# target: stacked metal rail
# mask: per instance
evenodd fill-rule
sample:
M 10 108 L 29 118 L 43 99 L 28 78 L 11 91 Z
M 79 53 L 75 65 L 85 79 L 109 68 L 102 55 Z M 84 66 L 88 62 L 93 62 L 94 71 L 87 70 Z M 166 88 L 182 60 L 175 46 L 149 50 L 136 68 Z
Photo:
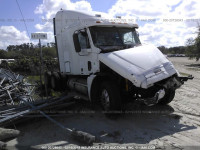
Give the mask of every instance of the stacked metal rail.
M 25 82 L 23 82 L 24 76 L 14 73 L 11 71 L 6 69 L 0 68 L 0 106 L 11 105 L 19 105 L 24 102 L 19 100 L 19 97 L 23 96 L 26 97 L 27 100 L 31 102 L 31 101 L 35 101 L 34 100 L 32 96 L 35 86 L 32 85 Z
M 28 115 L 32 116 L 33 117 L 38 116 L 38 113 L 35 113 L 39 110 L 49 110 L 53 109 L 54 110 L 66 107 L 67 106 L 74 104 L 74 102 L 72 99 L 73 97 L 69 95 L 68 96 L 64 96 L 57 98 L 53 98 L 46 100 L 40 100 L 30 103 L 36 107 L 34 108 L 33 109 L 30 105 L 26 105 L 31 102 L 26 103 L 26 99 L 22 99 L 23 102 L 24 100 L 26 104 L 22 105 L 14 106 L 5 106 L 0 108 L 0 126 L 3 127 L 11 125 L 16 123 L 20 121 L 24 121 L 26 117 L 30 117 Z M 52 112 L 51 115 L 53 115 Z M 23 98 L 22 96 L 21 98 Z

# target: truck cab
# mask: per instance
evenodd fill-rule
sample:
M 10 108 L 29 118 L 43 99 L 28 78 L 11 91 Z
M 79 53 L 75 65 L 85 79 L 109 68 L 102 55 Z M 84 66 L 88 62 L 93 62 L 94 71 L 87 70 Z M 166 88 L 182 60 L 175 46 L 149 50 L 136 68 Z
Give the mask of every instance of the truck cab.
M 175 95 L 175 90 L 180 87 L 187 78 L 181 78 L 178 72 L 170 61 L 162 54 L 158 48 L 153 45 L 142 44 L 139 39 L 138 26 L 137 24 L 120 18 L 104 18 L 98 14 L 89 14 L 82 12 L 67 10 L 61 10 L 56 15 L 54 19 L 54 32 L 58 56 L 60 72 L 55 73 L 51 73 L 46 77 L 49 82 L 48 87 L 52 88 L 55 90 L 66 90 L 77 93 L 84 99 L 100 103 L 104 110 L 119 110 L 124 102 L 128 100 L 138 100 L 142 101 L 149 106 L 157 104 L 167 104 L 172 101 Z

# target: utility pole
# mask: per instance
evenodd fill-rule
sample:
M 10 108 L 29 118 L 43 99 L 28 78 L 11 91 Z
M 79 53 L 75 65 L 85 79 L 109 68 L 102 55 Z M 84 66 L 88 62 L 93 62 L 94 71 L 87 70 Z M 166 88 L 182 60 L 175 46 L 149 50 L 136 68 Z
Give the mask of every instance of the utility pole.
M 40 83 L 42 87 L 42 77 L 44 69 L 43 68 L 43 59 L 42 52 L 41 39 L 47 39 L 47 34 L 45 33 L 31 33 L 31 38 L 34 39 L 39 39 L 39 43 L 40 53 L 40 65 L 41 63 L 40 68 Z
M 43 60 L 42 51 L 41 40 L 39 39 L 40 55 L 40 65 L 41 63 L 40 68 L 40 83 L 42 86 L 42 81 L 43 67 Z

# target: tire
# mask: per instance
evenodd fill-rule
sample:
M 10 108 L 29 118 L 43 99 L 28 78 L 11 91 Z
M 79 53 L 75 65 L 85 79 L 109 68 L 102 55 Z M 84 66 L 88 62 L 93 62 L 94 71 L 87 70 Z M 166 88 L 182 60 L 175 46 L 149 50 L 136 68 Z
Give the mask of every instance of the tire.
M 61 79 L 61 90 L 65 91 L 66 89 L 67 91 L 67 79 L 68 81 L 67 75 L 61 73 L 60 75 Z
M 44 77 L 44 81 L 48 89 L 49 88 L 50 90 L 51 86 L 51 72 L 45 72 Z
M 120 92 L 118 86 L 114 82 L 106 81 L 108 82 L 104 82 L 101 84 L 100 97 L 100 101 L 101 105 L 105 111 L 107 111 L 120 110 L 121 108 L 121 101 Z
M 61 82 L 60 84 L 61 80 L 59 74 L 56 72 L 54 72 L 51 76 L 51 88 L 56 91 L 59 91 L 61 88 Z
M 174 98 L 175 96 L 175 90 L 170 90 L 170 89 L 166 91 L 165 96 L 161 99 L 159 100 L 158 104 L 165 105 L 169 104 Z

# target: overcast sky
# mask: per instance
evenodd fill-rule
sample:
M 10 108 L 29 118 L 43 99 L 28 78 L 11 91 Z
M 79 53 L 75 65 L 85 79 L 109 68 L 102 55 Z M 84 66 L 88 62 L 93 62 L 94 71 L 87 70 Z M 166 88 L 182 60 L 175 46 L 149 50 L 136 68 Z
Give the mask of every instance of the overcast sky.
M 121 16 L 128 19 L 136 19 L 139 26 L 139 30 L 141 41 L 144 43 L 152 43 L 158 46 L 164 46 L 168 47 L 185 45 L 187 38 L 193 38 L 197 35 L 195 34 L 198 20 L 200 21 L 200 0 L 18 0 L 23 15 L 29 32 L 29 37 L 21 16 L 20 11 L 17 5 L 16 0 L 0 0 L 0 49 L 5 49 L 9 45 L 13 45 L 31 42 L 35 43 L 38 42 L 29 39 L 30 34 L 36 32 L 48 32 L 48 41 L 43 42 L 53 42 L 53 31 L 51 19 L 55 16 L 56 12 L 61 9 L 76 10 L 80 10 L 89 12 L 104 13 L 112 17 Z

